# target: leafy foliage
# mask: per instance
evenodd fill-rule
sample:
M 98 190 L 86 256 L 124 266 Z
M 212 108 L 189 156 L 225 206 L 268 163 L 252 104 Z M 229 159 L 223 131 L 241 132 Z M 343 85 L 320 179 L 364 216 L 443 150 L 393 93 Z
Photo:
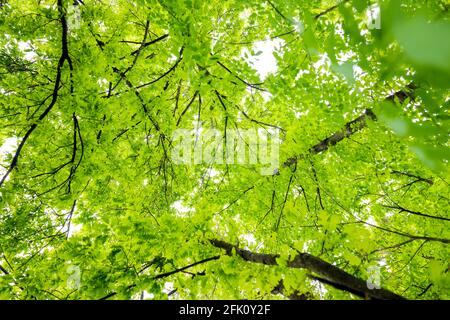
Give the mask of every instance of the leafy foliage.
M 10 151 L 0 153 L 0 299 L 97 299 L 104 298 L 267 299 L 343 299 L 393 297 L 387 290 L 408 299 L 448 299 L 450 290 L 449 265 L 449 127 L 450 41 L 449 6 L 447 1 L 380 1 L 380 27 L 370 28 L 366 20 L 371 1 L 217 0 L 101 0 L 0 0 L 0 146 L 13 145 Z M 192 166 L 174 164 L 171 159 L 172 133 L 177 129 L 255 129 L 270 131 L 281 127 L 280 167 L 272 176 L 261 175 L 257 165 L 203 164 Z M 256 61 L 265 47 L 272 46 L 277 70 L 263 75 Z M 370 277 L 375 266 L 382 288 L 378 296 L 359 284 Z M 68 285 L 74 267 L 80 269 L 79 284 Z

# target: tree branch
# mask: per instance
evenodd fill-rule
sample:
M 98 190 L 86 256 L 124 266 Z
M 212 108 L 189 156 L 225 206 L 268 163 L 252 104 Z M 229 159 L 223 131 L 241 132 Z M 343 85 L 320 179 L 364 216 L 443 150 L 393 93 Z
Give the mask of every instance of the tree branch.
M 334 10 L 343 4 L 344 4 L 350 1 L 349 0 L 345 0 L 325 10 L 318 14 L 314 17 L 316 20 L 330 12 Z
M 355 294 L 373 299 L 389 300 L 394 299 L 405 299 L 405 298 L 390 291 L 385 289 L 369 289 L 367 285 L 366 281 L 355 277 L 341 269 L 319 258 L 307 253 L 298 253 L 292 260 L 287 263 L 287 267 L 306 269 L 313 273 L 317 274 L 317 280 L 323 279 L 328 283 L 338 288 Z M 248 250 L 244 250 L 232 244 L 217 239 L 213 239 L 209 242 L 214 246 L 225 250 L 228 255 L 232 255 L 233 249 L 236 254 L 246 261 L 268 265 L 278 265 L 277 260 L 280 256 L 276 254 L 269 254 L 255 253 Z
M 450 219 L 445 217 L 436 216 L 423 213 L 417 211 L 413 211 L 405 208 L 395 203 L 394 204 L 393 206 L 389 205 L 382 205 L 383 207 L 393 209 L 399 210 L 399 213 L 405 212 L 408 213 L 415 215 L 424 217 L 429 218 L 447 221 L 450 221 Z
M 229 73 L 235 77 L 240 81 L 247 86 L 255 89 L 260 91 L 267 92 L 267 90 L 262 88 L 257 87 L 263 83 L 251 84 L 244 80 L 234 73 L 227 67 L 219 61 L 217 61 L 217 65 L 218 64 Z
M 349 137 L 359 131 L 367 127 L 367 120 L 371 120 L 376 121 L 377 119 L 375 113 L 370 109 L 366 109 L 362 115 L 351 121 L 346 124 L 343 129 L 340 130 L 311 147 L 307 152 L 312 155 L 321 153 L 329 149 L 330 146 L 334 146 L 339 142 Z M 407 86 L 405 90 L 401 90 L 387 97 L 384 101 L 394 101 L 398 100 L 401 104 L 408 98 L 412 98 L 410 91 L 415 89 L 418 87 L 411 83 Z M 304 158 L 307 155 L 303 154 L 289 158 L 284 162 L 283 167 L 287 167 L 291 165 Z
M 131 55 L 135 55 L 135 54 L 139 53 L 140 50 L 155 43 L 163 40 L 169 36 L 169 34 L 164 34 L 164 35 L 153 40 L 148 42 L 143 43 L 139 42 L 136 43 L 142 44 L 140 45 L 142 46 L 138 49 L 132 52 Z M 132 41 L 120 41 L 122 42 L 126 42 L 130 43 Z
M 43 120 L 48 114 L 52 109 L 56 103 L 61 80 L 62 70 L 65 61 L 67 61 L 69 65 L 71 72 L 73 69 L 72 62 L 69 55 L 67 38 L 68 28 L 64 10 L 62 4 L 62 0 L 58 0 L 57 4 L 60 16 L 60 20 L 62 29 L 62 53 L 59 60 L 57 67 L 57 72 L 51 102 L 38 119 L 39 122 Z M 6 180 L 10 174 L 17 166 L 20 155 L 23 148 L 25 144 L 31 135 L 38 125 L 38 123 L 33 123 L 28 130 L 22 139 L 17 149 L 9 167 L 7 171 L 1 179 L 0 182 L 0 188 Z M 71 87 L 71 92 L 73 92 L 73 87 Z
M 219 256 L 215 256 L 198 261 L 184 267 L 176 269 L 172 271 L 156 275 L 156 276 L 152 277 L 153 280 L 155 280 L 167 277 L 174 274 L 181 272 L 185 270 L 193 267 L 210 261 L 217 260 L 221 257 L 218 255 Z M 100 300 L 105 300 L 118 294 L 116 293 L 118 292 L 112 292 L 107 295 L 99 299 Z M 129 286 L 128 285 L 127 289 L 130 289 L 136 286 L 136 284 L 133 284 Z

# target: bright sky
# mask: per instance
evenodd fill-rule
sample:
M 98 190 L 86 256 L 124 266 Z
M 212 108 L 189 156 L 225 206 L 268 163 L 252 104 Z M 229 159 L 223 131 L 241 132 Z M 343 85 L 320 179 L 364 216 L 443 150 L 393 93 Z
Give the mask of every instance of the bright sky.
M 14 153 L 18 145 L 18 139 L 15 137 L 11 137 L 13 138 L 8 138 L 3 141 L 0 141 L 0 176 L 4 175 L 6 173 L 8 164 L 6 163 L 5 162 L 7 155 L 10 154 Z
M 241 55 L 258 73 L 262 81 L 271 73 L 276 73 L 278 68 L 277 67 L 277 62 L 273 54 L 276 49 L 279 49 L 284 42 L 282 39 L 268 39 L 264 41 L 259 41 L 254 44 L 253 49 L 255 53 L 261 53 L 258 55 L 254 55 L 252 56 L 247 48 L 244 48 Z M 244 55 L 245 53 L 248 55 L 248 59 L 245 59 Z

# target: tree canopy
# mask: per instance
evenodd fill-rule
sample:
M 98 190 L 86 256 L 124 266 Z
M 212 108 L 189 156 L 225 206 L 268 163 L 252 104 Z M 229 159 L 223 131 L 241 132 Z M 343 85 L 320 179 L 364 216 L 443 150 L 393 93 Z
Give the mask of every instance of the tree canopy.
M 449 193 L 450 14 L 448 1 L 288 0 L 70 0 L 0 0 L 0 299 L 449 299 L 450 289 L 449 256 L 450 233 Z M 226 132 L 233 132 L 248 145 L 240 133 L 254 132 L 279 145 L 278 165 L 262 175 L 263 163 L 174 162 L 175 132 L 188 129 L 194 138 L 209 130 L 219 132 L 222 146 L 231 145 Z

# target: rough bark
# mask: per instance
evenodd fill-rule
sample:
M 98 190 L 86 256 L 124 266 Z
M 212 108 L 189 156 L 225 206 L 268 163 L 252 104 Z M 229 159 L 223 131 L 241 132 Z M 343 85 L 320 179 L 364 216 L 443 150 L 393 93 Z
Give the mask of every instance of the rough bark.
M 315 275 L 313 278 L 323 283 L 331 285 L 336 288 L 352 293 L 361 297 L 366 297 L 370 299 L 385 300 L 399 300 L 405 298 L 386 289 L 369 289 L 365 280 L 360 279 L 333 265 L 319 258 L 307 253 L 299 253 L 292 260 L 287 263 L 287 267 L 294 268 L 306 269 Z M 209 240 L 212 245 L 218 248 L 224 249 L 228 255 L 232 255 L 233 251 L 239 256 L 246 261 L 268 265 L 278 265 L 277 261 L 279 254 L 267 254 L 257 253 L 242 249 L 236 246 L 218 239 Z

